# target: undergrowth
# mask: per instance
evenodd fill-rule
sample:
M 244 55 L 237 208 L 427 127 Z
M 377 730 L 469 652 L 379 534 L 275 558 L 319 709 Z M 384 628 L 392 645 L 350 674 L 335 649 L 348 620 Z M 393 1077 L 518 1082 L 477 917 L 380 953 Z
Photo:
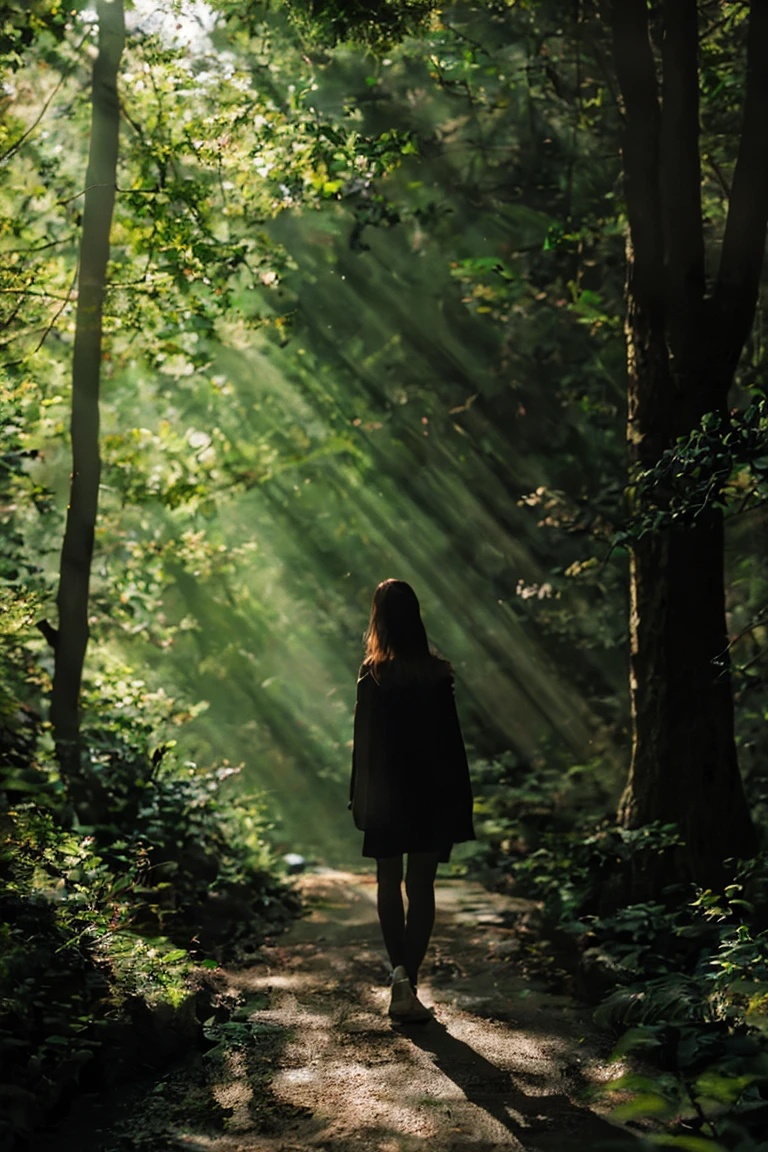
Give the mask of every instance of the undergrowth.
M 171 735 L 181 710 L 122 669 L 100 674 L 88 687 L 84 728 L 87 763 L 99 790 L 100 804 L 92 824 L 82 824 L 72 812 L 56 766 L 50 734 L 34 706 L 34 687 L 45 687 L 45 672 L 19 648 L 10 655 L 26 661 L 26 704 L 9 691 L 2 701 L 2 757 L 0 761 L 0 1067 L 0 1144 L 20 1148 L 38 1123 L 62 1113 L 77 1090 L 97 1090 L 203 1040 L 203 1020 L 225 1017 L 231 1005 L 217 970 L 223 959 L 244 959 L 298 911 L 299 899 L 284 880 L 267 844 L 268 825 L 258 798 L 245 796 L 231 786 L 238 769 L 226 764 L 203 767 L 176 759 Z
M 511 757 L 482 766 L 476 822 L 480 839 L 474 862 L 485 881 L 541 902 L 541 935 L 550 942 L 554 968 L 569 967 L 577 995 L 596 1004 L 596 1020 L 617 1034 L 614 1057 L 623 1073 L 594 1091 L 614 1101 L 613 1115 L 638 1131 L 638 1148 L 674 1147 L 695 1152 L 765 1152 L 768 1119 L 768 853 L 733 865 L 733 881 L 721 892 L 671 885 L 655 900 L 631 901 L 632 860 L 657 853 L 667 857 L 681 841 L 674 825 L 655 825 L 633 831 L 616 828 L 607 817 L 611 799 L 608 786 L 601 820 L 598 773 L 591 814 L 583 807 L 580 821 L 562 800 L 570 778 L 553 767 L 525 780 Z

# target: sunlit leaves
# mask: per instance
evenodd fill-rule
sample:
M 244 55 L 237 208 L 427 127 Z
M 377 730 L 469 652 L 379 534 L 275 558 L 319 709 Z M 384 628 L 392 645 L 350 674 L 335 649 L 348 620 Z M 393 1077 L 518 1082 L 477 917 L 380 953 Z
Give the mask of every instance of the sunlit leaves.
M 383 49 L 410 33 L 416 32 L 428 21 L 430 14 L 437 6 L 434 0 L 375 0 L 362 4 L 356 0 L 293 0 L 283 5 L 308 42 L 333 45 L 341 41 L 352 40 L 373 48 Z M 237 6 L 236 13 L 240 19 L 246 19 L 251 8 L 258 10 L 258 4 L 248 3 Z M 231 0 L 218 0 L 231 10 Z
M 370 140 L 325 123 L 313 106 L 312 64 L 289 40 L 268 48 L 263 73 L 230 52 L 191 55 L 182 47 L 160 41 L 159 35 L 137 32 L 131 38 L 120 83 L 124 122 L 106 323 L 107 333 L 130 332 L 130 354 L 152 357 L 164 316 L 170 318 L 177 332 L 198 339 L 202 325 L 211 335 L 218 316 L 231 318 L 233 311 L 251 328 L 264 320 L 258 290 L 278 284 L 285 255 L 264 235 L 263 224 L 284 208 L 358 193 L 416 147 L 411 137 L 392 132 Z M 84 66 L 71 42 L 63 76 L 43 75 L 42 90 L 52 98 L 50 108 L 35 94 L 45 116 L 37 125 L 34 106 L 18 119 L 18 131 L 30 133 L 3 193 L 7 260 L 3 262 L 2 300 L 17 356 L 29 355 L 52 332 L 71 330 L 74 285 L 74 258 L 88 113 L 81 86 Z M 45 65 L 32 58 L 24 72 L 14 76 L 15 92 L 20 100 L 26 87 L 38 88 Z M 115 340 L 110 356 L 120 358 L 122 340 Z M 277 79 L 281 65 L 296 82 Z
M 758 397 L 744 411 L 734 410 L 727 418 L 716 412 L 707 413 L 693 432 L 680 438 L 674 447 L 666 450 L 654 468 L 637 472 L 631 479 L 634 514 L 628 529 L 621 537 L 622 542 L 630 536 L 667 527 L 692 523 L 713 507 L 729 507 L 735 514 L 744 512 L 751 503 L 765 500 L 768 495 L 768 415 L 765 398 Z

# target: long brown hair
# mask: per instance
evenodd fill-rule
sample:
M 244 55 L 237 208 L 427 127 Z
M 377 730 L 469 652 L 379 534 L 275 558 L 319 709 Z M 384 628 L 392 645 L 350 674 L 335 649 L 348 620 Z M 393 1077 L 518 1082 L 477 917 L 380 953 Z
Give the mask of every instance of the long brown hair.
M 383 672 L 397 680 L 434 675 L 435 665 L 444 663 L 431 652 L 420 613 L 419 602 L 414 591 L 407 582 L 392 578 L 379 583 L 374 593 L 370 618 L 364 639 L 365 645 L 364 666 L 369 668 L 377 680 Z

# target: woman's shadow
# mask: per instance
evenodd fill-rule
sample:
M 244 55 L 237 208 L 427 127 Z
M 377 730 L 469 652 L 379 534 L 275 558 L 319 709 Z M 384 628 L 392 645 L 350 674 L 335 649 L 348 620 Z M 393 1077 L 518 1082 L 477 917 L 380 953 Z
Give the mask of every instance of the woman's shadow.
M 528 1095 L 516 1086 L 510 1073 L 498 1068 L 467 1044 L 451 1035 L 443 1024 L 434 1020 L 426 1024 L 399 1025 L 398 1032 L 408 1036 L 414 1045 L 433 1055 L 435 1065 L 462 1090 L 468 1101 L 484 1110 L 512 1134 L 526 1150 L 533 1152 L 583 1152 L 594 1149 L 604 1152 L 630 1152 L 639 1146 L 639 1140 L 629 1132 L 617 1128 L 587 1109 L 574 1104 L 564 1094 Z

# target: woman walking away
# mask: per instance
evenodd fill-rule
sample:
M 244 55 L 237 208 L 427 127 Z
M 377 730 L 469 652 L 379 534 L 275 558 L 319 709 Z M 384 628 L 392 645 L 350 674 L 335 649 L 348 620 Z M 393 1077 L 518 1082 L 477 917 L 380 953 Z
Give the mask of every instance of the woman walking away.
M 453 843 L 474 839 L 471 791 L 467 761 L 454 700 L 452 666 L 429 649 L 416 595 L 407 582 L 390 578 L 377 586 L 365 639 L 366 649 L 357 684 L 350 804 L 356 826 L 365 832 L 362 855 L 377 859 L 377 908 L 384 942 L 394 971 L 389 1016 L 398 1021 L 428 1020 L 432 1016 L 417 997 L 418 973 L 430 939 L 435 914 L 434 883 L 438 862 L 448 862 Z M 408 855 L 405 879 L 407 910 L 405 914 L 401 887 L 404 855 Z

